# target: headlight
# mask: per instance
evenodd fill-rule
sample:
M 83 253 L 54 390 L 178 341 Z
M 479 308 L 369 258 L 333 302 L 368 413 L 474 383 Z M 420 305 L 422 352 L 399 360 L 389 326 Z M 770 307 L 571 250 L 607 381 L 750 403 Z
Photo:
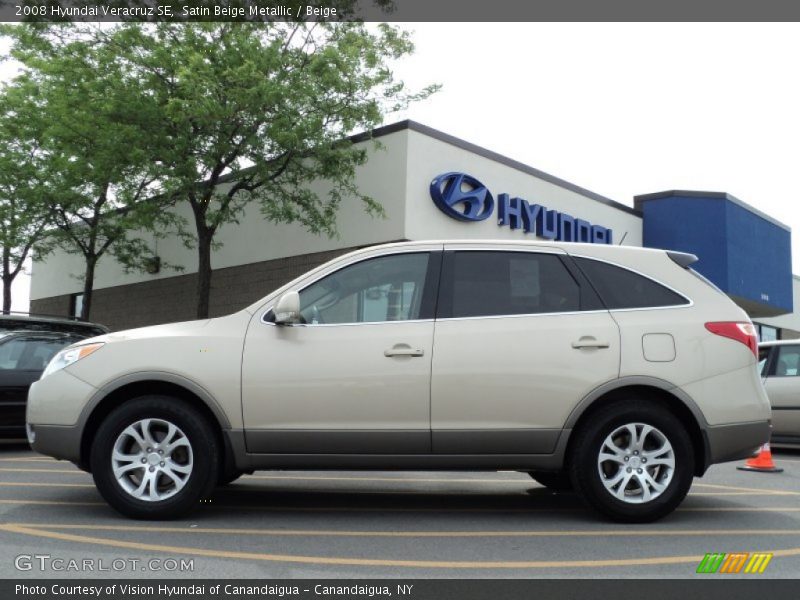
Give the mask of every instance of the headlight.
M 83 358 L 93 353 L 102 347 L 105 344 L 101 342 L 72 347 L 63 350 L 54 356 L 42 374 L 40 378 L 41 379 L 74 363 Z

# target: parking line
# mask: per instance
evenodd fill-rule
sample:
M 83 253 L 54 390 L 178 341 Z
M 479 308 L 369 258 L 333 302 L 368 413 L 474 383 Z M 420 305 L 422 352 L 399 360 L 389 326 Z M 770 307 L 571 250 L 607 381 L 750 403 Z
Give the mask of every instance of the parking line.
M 785 495 L 800 496 L 800 492 L 797 492 L 785 490 L 774 490 L 759 488 L 732 486 L 718 484 L 698 483 L 694 483 L 695 486 L 712 488 L 717 489 L 726 489 L 740 491 L 766 492 L 770 492 L 776 495 Z
M 81 475 L 89 475 L 89 474 L 78 469 L 64 469 L 34 468 L 30 469 L 22 468 L 0 468 L 0 472 L 11 472 L 34 473 L 57 473 Z
M 67 487 L 90 488 L 95 488 L 94 484 L 64 483 L 53 483 L 31 482 L 0 482 L 0 486 L 19 487 Z
M 598 567 L 631 566 L 680 564 L 695 564 L 702 559 L 702 555 L 655 557 L 644 557 L 632 559 L 578 560 L 568 561 L 461 561 L 384 559 L 349 557 L 293 555 L 221 550 L 134 542 L 56 532 L 13 524 L 0 525 L 0 530 L 19 534 L 71 542 L 137 550 L 151 552 L 160 552 L 217 558 L 326 565 L 372 566 L 446 569 L 515 569 Z M 800 548 L 768 550 L 775 556 L 800 556 Z
M 538 530 L 528 531 L 511 530 L 507 531 L 496 530 L 486 531 L 380 531 L 358 530 L 308 530 L 213 528 L 157 526 L 72 524 L 46 523 L 16 523 L 15 526 L 40 529 L 113 531 L 128 532 L 142 532 L 243 535 L 254 536 L 271 536 L 372 537 L 423 537 L 446 538 L 493 537 L 586 537 L 609 536 L 613 537 L 700 536 L 732 536 L 779 535 L 800 536 L 800 529 L 788 530 L 763 529 L 701 530 L 593 530 L 559 531 Z
M 225 505 L 209 503 L 201 505 L 203 510 L 247 511 L 268 512 L 362 512 L 369 513 L 373 512 L 414 513 L 462 512 L 469 513 L 514 513 L 569 512 L 584 511 L 584 508 L 521 508 L 513 507 L 483 508 L 457 508 L 385 507 L 350 507 L 346 506 L 334 507 L 309 506 L 241 505 Z M 104 502 L 62 501 L 0 499 L 0 504 L 17 505 L 74 505 L 109 506 Z
M 443 512 L 470 513 L 537 513 L 586 512 L 582 507 L 567 508 L 563 507 L 554 508 L 520 507 L 475 508 L 463 507 L 434 508 L 416 507 L 385 507 L 311 506 L 307 507 L 295 506 L 253 505 L 226 505 L 209 503 L 202 505 L 203 510 L 247 511 L 270 512 L 352 512 L 433 513 Z M 679 507 L 675 511 L 686 512 L 800 512 L 800 507 Z M 15 499 L 0 499 L 0 504 L 11 505 L 41 505 L 108 506 L 106 502 L 62 501 Z
M 463 478 L 457 479 L 439 478 L 360 477 L 342 476 L 286 476 L 282 475 L 270 476 L 249 475 L 242 478 L 242 481 L 257 479 L 276 481 L 333 481 L 366 482 L 417 483 L 491 483 L 539 485 L 525 479 L 511 479 L 503 478 L 491 479 Z M 730 490 L 734 493 L 690 492 L 690 495 L 784 495 L 799 496 L 800 492 L 784 490 L 765 489 L 702 483 L 694 483 L 692 487 L 703 487 L 717 489 Z M 40 472 L 85 475 L 89 475 L 82 470 L 54 469 L 44 469 L 0 468 L 0 472 L 18 472 L 33 473 Z M 62 484 L 33 483 L 29 484 L 13 483 L 8 485 L 23 485 L 58 486 Z M 252 491 L 263 491 L 259 488 L 249 488 L 240 486 L 232 489 Z M 78 485 L 76 484 L 64 484 L 62 485 Z
M 262 480 L 279 481 L 283 480 L 292 481 L 335 481 L 368 482 L 413 483 L 463 483 L 510 484 L 539 485 L 525 478 L 496 478 L 492 479 L 462 478 L 455 479 L 443 478 L 417 478 L 383 477 L 331 476 L 279 475 L 244 475 L 242 481 L 257 479 Z M 781 490 L 702 483 L 693 483 L 693 487 L 701 487 L 730 490 L 744 493 L 736 494 L 718 494 L 702 492 L 694 492 L 690 495 L 747 495 L 745 491 L 757 495 L 781 495 L 800 496 L 800 492 Z M 25 472 L 30 473 L 43 472 L 81 475 L 86 473 L 79 469 L 42 469 L 0 468 L 0 472 Z M 28 459 L 39 462 L 58 462 L 56 461 L 41 461 L 37 459 Z M 242 490 L 247 488 L 238 487 Z
M 11 505 L 29 505 L 60 506 L 64 505 L 69 506 L 107 506 L 107 503 L 103 502 L 88 502 L 66 501 L 34 500 L 16 500 L 0 499 L 0 504 Z
M 34 482 L 0 482 L 0 486 L 9 487 L 79 488 L 96 488 L 95 484 L 85 483 L 56 483 Z M 421 496 L 442 495 L 446 492 L 438 491 L 433 493 L 429 491 L 395 490 L 390 492 L 382 491 L 359 490 L 357 495 L 366 496 L 379 496 L 387 494 L 409 496 Z M 712 497 L 727 496 L 773 496 L 785 494 L 768 491 L 753 491 L 751 492 L 690 492 L 688 496 L 708 496 Z M 248 487 L 240 486 L 235 488 L 229 488 L 227 491 L 237 493 L 242 492 L 249 493 L 265 493 L 274 492 L 275 490 L 267 488 Z M 459 492 L 447 492 L 446 495 L 467 497 L 481 494 L 478 492 Z M 336 491 L 331 493 L 341 494 L 345 491 Z M 519 493 L 524 493 L 524 489 Z

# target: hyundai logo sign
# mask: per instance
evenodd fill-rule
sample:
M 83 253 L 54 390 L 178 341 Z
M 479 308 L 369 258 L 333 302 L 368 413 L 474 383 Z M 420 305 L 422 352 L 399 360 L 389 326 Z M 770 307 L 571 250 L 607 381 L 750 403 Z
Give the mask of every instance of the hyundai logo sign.
M 551 210 L 543 205 L 501 193 L 497 199 L 497 217 L 499 226 L 506 226 L 512 229 L 521 229 L 525 232 L 545 239 L 572 242 L 582 242 L 611 244 L 613 239 L 613 230 L 556 210 Z M 493 196 L 483 184 L 472 176 L 458 172 L 448 172 L 435 177 L 430 185 L 431 198 L 439 209 L 452 218 L 462 221 L 481 221 L 487 219 L 494 211 L 495 202 Z
M 463 173 L 451 172 L 437 176 L 430 184 L 430 191 L 432 199 L 439 209 L 450 217 L 464 221 L 480 221 L 489 217 L 494 209 L 494 200 L 491 194 L 485 186 L 475 178 Z

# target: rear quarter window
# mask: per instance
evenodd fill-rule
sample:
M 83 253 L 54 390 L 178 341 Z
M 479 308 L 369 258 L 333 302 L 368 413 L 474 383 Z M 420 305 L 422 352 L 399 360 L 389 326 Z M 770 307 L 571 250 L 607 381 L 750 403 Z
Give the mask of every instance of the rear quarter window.
M 621 267 L 600 261 L 586 258 L 576 257 L 574 260 L 593 285 L 609 310 L 618 309 L 649 308 L 688 305 L 690 300 L 661 284 L 642 275 Z

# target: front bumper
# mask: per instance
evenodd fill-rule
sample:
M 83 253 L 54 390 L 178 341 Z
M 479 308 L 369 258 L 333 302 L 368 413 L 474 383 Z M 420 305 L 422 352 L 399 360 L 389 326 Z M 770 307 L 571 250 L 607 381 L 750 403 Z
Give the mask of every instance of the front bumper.
M 76 464 L 80 464 L 80 453 L 82 427 L 77 426 L 49 425 L 34 425 L 28 424 L 29 430 L 32 429 L 34 436 L 34 440 L 31 444 L 34 451 L 63 460 L 68 460 Z
M 770 442 L 771 424 L 769 420 L 714 426 L 710 426 L 705 430 L 706 454 L 706 468 L 713 464 L 749 458 L 765 443 Z
M 29 440 L 33 449 L 38 452 L 58 459 L 67 460 L 78 463 L 80 459 L 82 434 L 85 423 L 84 409 L 91 398 L 96 392 L 95 388 L 63 369 L 34 383 L 29 389 L 26 418 Z

